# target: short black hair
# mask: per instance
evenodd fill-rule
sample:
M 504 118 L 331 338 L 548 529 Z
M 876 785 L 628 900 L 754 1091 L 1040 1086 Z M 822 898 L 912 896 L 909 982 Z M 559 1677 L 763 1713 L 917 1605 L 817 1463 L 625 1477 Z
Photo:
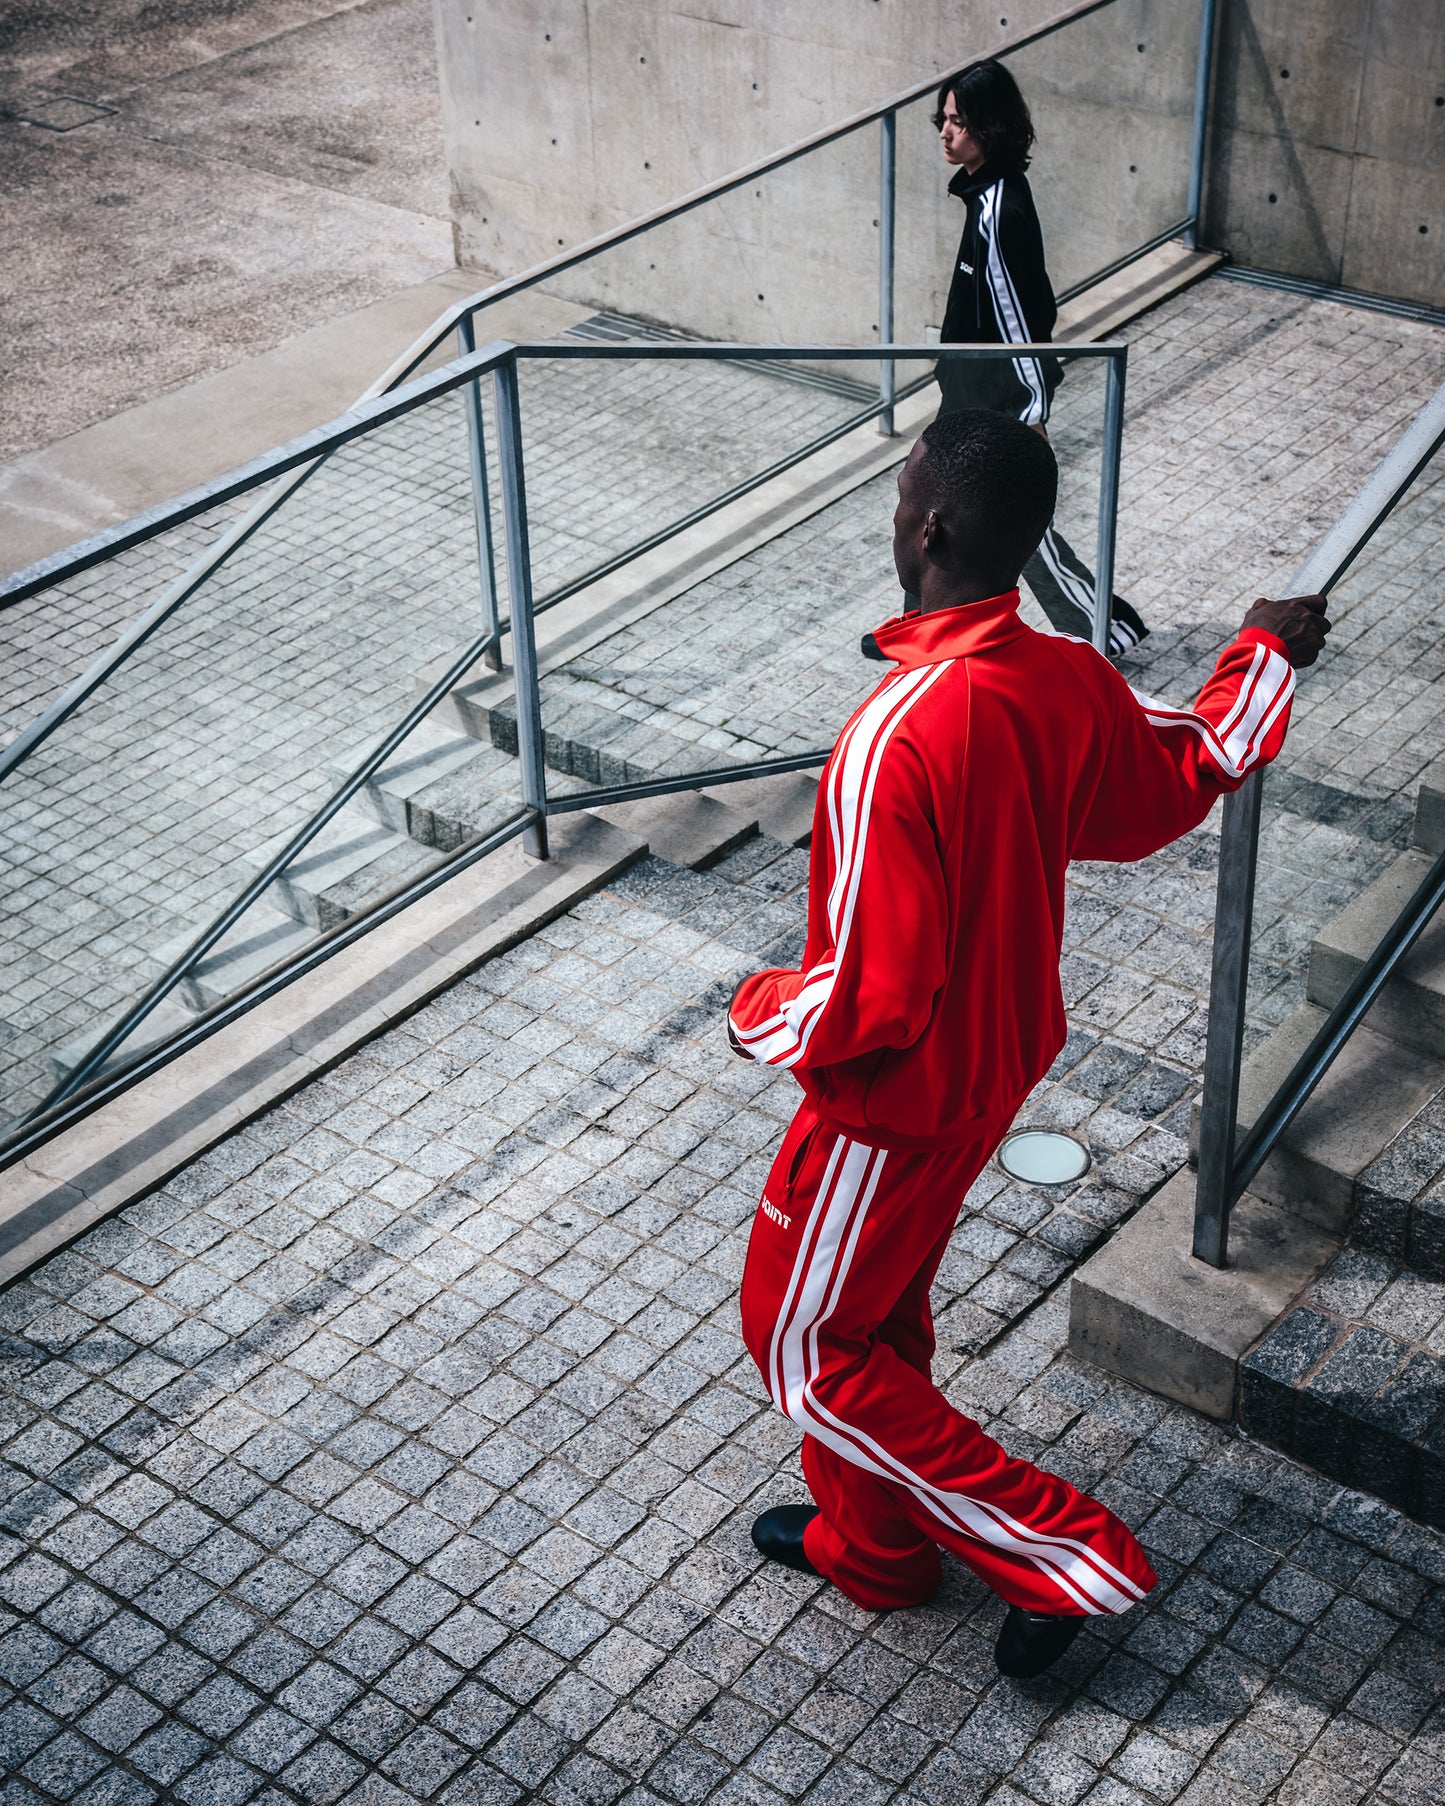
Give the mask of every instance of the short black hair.
M 1012 74 L 1000 63 L 991 59 L 974 64 L 944 81 L 939 88 L 933 123 L 936 129 L 941 129 L 949 97 L 953 97 L 958 113 L 983 150 L 986 160 L 1019 171 L 1027 170 L 1036 136 L 1027 104 Z
M 921 434 L 923 452 L 913 468 L 924 498 L 961 536 L 986 571 L 1012 584 L 1036 549 L 1055 511 L 1059 471 L 1052 448 L 1042 435 L 1011 416 L 988 410 L 959 410 L 937 417 Z

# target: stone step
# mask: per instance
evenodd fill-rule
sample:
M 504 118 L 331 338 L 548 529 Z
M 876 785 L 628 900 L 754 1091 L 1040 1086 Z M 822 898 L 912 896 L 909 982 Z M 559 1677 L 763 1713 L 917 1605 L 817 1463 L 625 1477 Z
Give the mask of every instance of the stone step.
M 652 855 L 701 871 L 714 864 L 759 832 L 758 816 L 695 791 L 691 791 L 606 806 L 594 812 L 608 823 L 645 839 Z
M 1412 844 L 1418 850 L 1435 858 L 1445 851 L 1445 761 L 1430 767 L 1422 777 L 1417 795 Z
M 166 1040 L 191 1024 L 196 1013 L 173 995 L 164 999 L 135 1030 L 103 1063 L 94 1076 L 111 1072 L 134 1056 Z M 100 1031 L 80 1037 L 53 1050 L 50 1059 L 53 1076 L 57 1084 L 66 1079 L 109 1031 L 110 1023 Z
M 571 683 L 566 693 L 543 681 L 543 759 L 549 770 L 576 779 L 580 785 L 605 787 L 644 780 L 666 774 L 689 774 L 747 762 L 708 742 L 725 736 L 619 692 L 603 692 L 598 685 L 585 686 L 617 703 L 615 707 L 577 695 Z M 474 701 L 468 717 L 503 753 L 517 754 L 517 725 L 514 700 L 510 695 L 488 706 Z
M 353 802 L 345 806 L 270 887 L 265 899 L 280 912 L 309 927 L 325 931 L 348 919 L 371 901 L 434 864 L 434 852 L 386 826 Z M 259 848 L 242 863 L 258 872 L 290 836 L 281 836 Z
M 515 757 L 431 717 L 419 725 L 387 763 L 374 774 L 350 805 L 370 815 L 384 827 L 423 846 L 450 852 L 475 834 L 497 824 L 521 806 L 519 768 Z M 337 784 L 360 762 L 367 748 L 358 746 L 353 756 L 341 755 L 330 768 L 330 779 Z
M 427 836 L 428 811 L 415 801 L 423 791 L 464 771 L 475 774 L 485 789 L 489 779 L 498 792 L 516 794 L 518 778 L 516 761 L 472 737 L 431 717 L 423 720 L 392 757 L 358 792 L 354 802 L 391 830 L 430 845 L 437 843 Z M 340 755 L 328 766 L 328 778 L 338 787 L 369 750 L 363 745 Z
M 1228 1266 L 1219 1270 L 1196 1259 L 1191 1251 L 1196 1179 L 1187 1167 L 1174 1176 L 1074 1273 L 1070 1290 L 1069 1348 L 1073 1355 L 1223 1422 L 1234 1416 L 1240 1363 L 1340 1249 L 1338 1240 L 1293 1213 L 1247 1192 L 1235 1205 L 1231 1218 Z
M 175 995 L 188 1007 L 198 1013 L 221 1001 L 316 939 L 317 930 L 279 909 L 263 895 L 177 986 Z M 157 956 L 160 971 L 166 970 L 183 956 L 195 937 L 187 934 L 162 947 Z
M 1322 1275 L 1247 1354 L 1240 1366 L 1238 1418 L 1248 1433 L 1346 1486 L 1362 1490 L 1436 1528 L 1445 1528 L 1445 1359 L 1419 1340 L 1420 1328 L 1445 1320 L 1445 1285 L 1346 1253 Z
M 814 772 L 768 774 L 758 778 L 708 787 L 699 794 L 756 817 L 760 833 L 785 844 L 801 847 L 808 845 L 811 839 L 818 787 L 818 774 Z
M 1352 1036 L 1249 1186 L 1254 1194 L 1290 1210 L 1334 1235 L 1345 1234 L 1354 1219 L 1361 1177 L 1408 1124 L 1445 1086 L 1445 1060 L 1418 1053 L 1362 1025 Z M 1242 1132 L 1252 1126 L 1327 1017 L 1326 1009 L 1305 1003 L 1255 1049 L 1241 1068 L 1238 1120 Z M 1199 1104 L 1192 1109 L 1191 1152 L 1198 1153 Z
M 1307 983 L 1308 1001 L 1326 1008 L 1333 1007 L 1434 863 L 1431 854 L 1413 849 L 1401 855 L 1354 903 L 1319 932 L 1311 946 Z M 1381 992 L 1366 1021 L 1373 1030 L 1429 1056 L 1445 1056 L 1445 916 L 1442 912 L 1428 925 Z
M 438 851 L 449 852 L 520 806 L 519 769 L 514 755 L 458 730 L 455 716 L 431 716 L 418 725 L 387 765 L 380 768 L 358 794 L 354 804 L 385 828 Z M 760 816 L 766 816 L 766 831 L 792 844 L 808 836 L 816 781 L 803 774 L 788 774 L 724 788 L 714 797 L 697 790 L 608 806 L 596 812 L 605 820 L 647 840 L 651 852 L 674 863 L 704 869 L 759 832 Z M 576 793 L 590 787 L 580 779 L 555 769 L 549 771 L 548 790 L 553 797 Z M 365 747 L 335 760 L 330 776 L 339 783 L 364 756 Z M 515 717 L 508 722 L 515 746 Z

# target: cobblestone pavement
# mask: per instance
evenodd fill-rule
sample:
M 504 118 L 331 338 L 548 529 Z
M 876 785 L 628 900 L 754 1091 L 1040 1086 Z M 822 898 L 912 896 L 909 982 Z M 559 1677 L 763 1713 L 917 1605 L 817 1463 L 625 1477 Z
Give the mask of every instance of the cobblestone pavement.
M 1146 1806 L 1427 1806 L 1443 1796 L 1445 1539 L 1226 1430 L 1081 1367 L 1063 1352 L 1068 1268 L 1177 1154 L 1185 1073 L 1086 1018 L 1091 991 L 1035 1108 L 1080 1127 L 1099 1159 L 1083 1185 L 1033 1192 L 990 1172 L 976 1185 L 938 1283 L 941 1383 L 1008 1445 L 1097 1492 L 1138 1528 L 1162 1584 L 1126 1618 L 1092 1622 L 1051 1678 L 1023 1685 L 998 1679 L 989 1656 L 1000 1608 L 957 1564 L 928 1608 L 871 1616 L 814 1580 L 758 1565 L 746 1533 L 756 1509 L 801 1494 L 793 1429 L 769 1408 L 737 1334 L 736 1289 L 752 1207 L 795 1094 L 792 1081 L 727 1057 L 719 1017 L 736 972 L 798 951 L 803 856 L 758 840 L 705 876 L 648 860 L 44 1265 L 0 1299 L 5 1390 L 0 1445 L 0 1681 L 4 1806 L 145 1806 L 152 1801 L 398 1806 L 411 1801 L 862 1806 Z

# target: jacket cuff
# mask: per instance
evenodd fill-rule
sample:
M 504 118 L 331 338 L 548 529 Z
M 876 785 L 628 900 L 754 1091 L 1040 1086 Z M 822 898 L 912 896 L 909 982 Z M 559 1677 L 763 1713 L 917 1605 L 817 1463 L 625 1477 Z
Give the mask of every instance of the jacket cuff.
M 1241 629 L 1236 637 L 1239 641 L 1257 642 L 1278 653 L 1290 663 L 1288 648 L 1279 636 L 1267 630 L 1256 627 L 1246 627 Z

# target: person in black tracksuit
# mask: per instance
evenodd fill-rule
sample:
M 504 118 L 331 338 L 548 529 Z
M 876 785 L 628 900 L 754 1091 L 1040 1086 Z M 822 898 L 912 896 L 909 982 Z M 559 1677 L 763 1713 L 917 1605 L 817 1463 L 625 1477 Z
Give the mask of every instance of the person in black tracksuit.
M 942 84 L 935 119 L 947 161 L 960 166 L 948 190 L 965 204 L 965 221 L 941 331 L 942 343 L 1041 343 L 1050 341 L 1058 312 L 1045 264 L 1041 230 L 1025 172 L 1034 135 L 1028 108 L 1012 76 L 997 62 L 983 62 Z M 942 396 L 941 414 L 977 407 L 1007 413 L 1043 432 L 1063 369 L 1057 358 L 1020 357 L 1009 362 L 940 360 L 936 373 Z M 1094 627 L 1095 578 L 1052 523 L 1022 574 L 1053 626 L 1089 639 Z M 1149 630 L 1125 600 L 1114 596 L 1109 651 L 1115 658 L 1139 642 Z

